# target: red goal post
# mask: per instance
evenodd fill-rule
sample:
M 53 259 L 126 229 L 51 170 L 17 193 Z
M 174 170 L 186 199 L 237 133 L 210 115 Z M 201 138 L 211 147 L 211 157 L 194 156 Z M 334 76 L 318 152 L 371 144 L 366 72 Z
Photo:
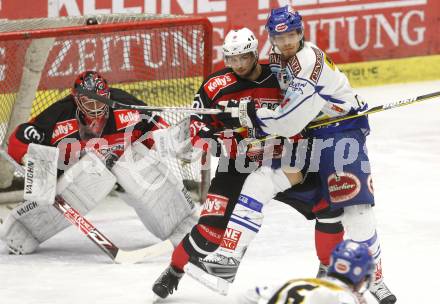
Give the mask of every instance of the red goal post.
M 150 105 L 163 106 L 191 106 L 194 95 L 204 78 L 211 72 L 212 60 L 212 25 L 206 17 L 167 15 L 139 14 L 116 14 L 106 15 L 31 19 L 0 22 L 0 146 L 7 148 L 7 138 L 17 125 L 24 122 L 37 115 L 53 103 L 69 94 L 76 76 L 84 70 L 97 70 L 107 79 L 111 87 L 124 89 Z M 209 183 L 209 169 L 203 170 L 200 162 L 186 163 L 176 159 L 171 161 L 171 166 L 176 166 L 183 180 L 192 187 L 196 186 L 199 193 L 203 198 Z M 4 172 L 4 163 L 0 160 L 0 187 L 7 185 L 11 175 Z M 161 114 L 169 123 L 175 124 L 183 118 L 182 114 L 171 113 Z

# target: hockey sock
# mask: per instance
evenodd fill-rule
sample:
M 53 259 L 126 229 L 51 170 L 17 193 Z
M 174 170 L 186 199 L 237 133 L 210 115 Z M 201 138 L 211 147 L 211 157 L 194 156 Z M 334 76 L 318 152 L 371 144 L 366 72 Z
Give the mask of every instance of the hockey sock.
M 331 223 L 322 223 L 316 220 L 315 229 L 315 245 L 316 253 L 321 263 L 327 266 L 330 262 L 330 257 L 331 253 L 337 244 L 343 240 L 344 232 L 343 227 L 341 222 Z
M 183 271 L 184 266 L 187 264 L 190 258 L 203 258 L 213 252 L 219 247 L 223 234 L 225 230 L 220 228 L 213 227 L 201 224 L 197 224 L 184 238 L 175 249 L 172 256 L 171 266 Z
M 383 279 L 382 269 L 381 262 L 381 251 L 380 244 L 378 239 L 377 232 L 375 231 L 373 236 L 365 241 L 361 241 L 361 243 L 363 243 L 368 246 L 370 252 L 374 259 L 375 265 L 375 274 L 374 281 L 377 282 Z
M 238 252 L 238 256 L 241 258 L 245 251 L 260 229 L 263 219 L 262 208 L 263 204 L 248 196 L 244 195 L 240 195 L 237 204 L 234 209 L 229 224 L 228 222 L 227 233 L 222 242 L 222 247 L 234 251 Z

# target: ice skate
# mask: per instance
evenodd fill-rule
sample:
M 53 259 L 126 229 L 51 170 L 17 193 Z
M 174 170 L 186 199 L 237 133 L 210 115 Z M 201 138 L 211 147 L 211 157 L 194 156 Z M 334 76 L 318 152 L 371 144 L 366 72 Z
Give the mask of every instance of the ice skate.
M 382 279 L 381 281 L 373 283 L 371 285 L 369 289 L 370 292 L 378 302 L 380 304 L 393 304 L 397 301 L 396 297 L 389 289 L 383 281 Z
M 164 271 L 160 276 L 155 282 L 152 289 L 155 294 L 161 298 L 165 298 L 169 295 L 173 293 L 174 290 L 177 290 L 178 284 L 184 273 L 179 271 L 170 265 Z

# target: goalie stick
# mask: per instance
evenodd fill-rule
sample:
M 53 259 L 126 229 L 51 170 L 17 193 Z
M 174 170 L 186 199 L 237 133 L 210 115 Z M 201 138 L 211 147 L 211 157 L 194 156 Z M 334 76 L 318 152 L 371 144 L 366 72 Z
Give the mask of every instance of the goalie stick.
M 174 248 L 169 239 L 156 244 L 140 249 L 127 251 L 121 249 L 112 242 L 91 223 L 59 195 L 56 195 L 54 204 L 53 205 L 71 224 L 75 226 L 115 262 L 123 264 L 128 263 L 136 263 L 141 261 L 146 258 L 151 258 L 172 251 Z M 15 170 L 21 175 L 24 175 L 24 168 L 20 165 L 2 149 L 0 147 L 0 155 L 14 166 Z
M 112 108 L 117 109 L 129 109 L 143 111 L 166 112 L 182 113 L 193 114 L 214 114 L 212 115 L 223 113 L 224 111 L 220 109 L 207 109 L 203 108 L 181 107 L 161 107 L 155 106 L 139 105 L 127 104 L 101 96 L 93 92 L 87 91 L 81 88 L 76 88 L 77 92 L 88 97 L 99 101 L 107 105 Z

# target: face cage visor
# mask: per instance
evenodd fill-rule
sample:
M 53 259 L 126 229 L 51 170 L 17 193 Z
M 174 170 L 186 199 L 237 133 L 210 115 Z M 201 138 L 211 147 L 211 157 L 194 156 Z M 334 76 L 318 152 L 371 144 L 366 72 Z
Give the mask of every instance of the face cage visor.
M 108 112 L 108 106 L 105 104 L 101 102 L 83 95 L 79 94 L 78 94 L 74 96 L 75 100 L 76 103 L 80 111 L 87 117 L 93 119 L 95 119 L 106 116 Z M 104 97 L 108 97 L 110 96 L 106 96 Z

